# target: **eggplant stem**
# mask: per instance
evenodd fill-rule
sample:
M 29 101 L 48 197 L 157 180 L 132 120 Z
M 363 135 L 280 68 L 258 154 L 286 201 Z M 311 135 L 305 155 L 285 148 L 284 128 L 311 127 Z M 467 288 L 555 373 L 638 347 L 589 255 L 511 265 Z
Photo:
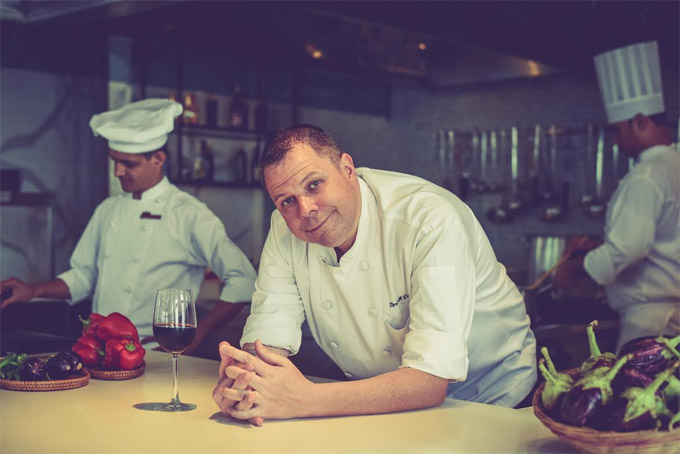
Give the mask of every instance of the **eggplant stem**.
M 548 368 L 552 376 L 557 376 L 558 373 L 551 358 L 548 350 L 546 347 L 542 347 L 541 352 L 546 361 Z
M 613 380 L 613 379 L 617 374 L 619 371 L 625 364 L 627 362 L 631 359 L 633 355 L 632 354 L 628 354 L 619 359 L 611 368 L 607 373 L 606 375 L 609 380 Z
M 598 321 L 596 320 L 591 321 L 587 327 L 587 332 L 591 357 L 595 357 L 601 355 L 601 352 L 597 343 L 594 331 L 594 327 L 598 325 Z

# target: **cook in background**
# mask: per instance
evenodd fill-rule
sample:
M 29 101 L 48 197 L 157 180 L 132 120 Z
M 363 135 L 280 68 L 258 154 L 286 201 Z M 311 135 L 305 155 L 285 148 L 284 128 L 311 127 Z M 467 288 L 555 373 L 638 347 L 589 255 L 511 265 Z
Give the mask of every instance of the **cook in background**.
M 14 277 L 0 282 L 2 290 L 11 289 L 13 295 L 2 303 L 2 307 L 38 297 L 68 299 L 73 303 L 94 294 L 92 311 L 104 314 L 121 312 L 133 321 L 143 339 L 151 340 L 154 302 L 156 291 L 161 288 L 188 288 L 197 294 L 208 266 L 226 283 L 220 295 L 221 301 L 233 303 L 217 304 L 199 324 L 196 338 L 190 349 L 197 347 L 208 333 L 236 315 L 252 295 L 256 273 L 245 255 L 228 237 L 221 221 L 201 202 L 170 183 L 163 173 L 168 135 L 174 129 L 174 119 L 182 113 L 182 105 L 173 101 L 162 99 L 148 99 L 93 116 L 90 125 L 94 133 L 108 139 L 109 157 L 115 162 L 115 175 L 120 181 L 124 194 L 108 197 L 96 208 L 71 257 L 71 268 L 53 280 L 38 284 L 28 284 Z
M 583 269 L 595 281 L 604 286 L 609 305 L 620 314 L 620 330 L 617 349 L 628 340 L 641 336 L 667 334 L 674 336 L 680 334 L 680 234 L 679 221 L 680 199 L 680 157 L 671 139 L 664 107 L 657 42 L 645 42 L 606 52 L 595 57 L 595 66 L 609 123 L 614 132 L 619 149 L 638 162 L 620 182 L 607 208 L 604 243 L 588 252 L 581 260 L 582 268 L 565 263 L 574 270 L 559 270 L 560 278 L 554 284 L 566 290 L 572 287 Z
M 266 187 L 276 206 L 263 252 L 252 308 L 241 341 L 243 351 L 221 342 L 220 380 L 212 395 L 223 413 L 259 424 L 263 418 L 280 418 L 381 413 L 437 406 L 449 397 L 510 407 L 517 405 L 530 392 L 536 378 L 534 338 L 521 294 L 498 262 L 488 240 L 471 210 L 455 195 L 423 179 L 399 173 L 355 167 L 351 156 L 341 151 L 327 132 L 313 126 L 303 125 L 279 132 L 260 159 Z M 317 385 L 307 380 L 286 356 L 296 354 L 301 344 L 301 325 L 306 317 L 315 340 L 351 381 Z

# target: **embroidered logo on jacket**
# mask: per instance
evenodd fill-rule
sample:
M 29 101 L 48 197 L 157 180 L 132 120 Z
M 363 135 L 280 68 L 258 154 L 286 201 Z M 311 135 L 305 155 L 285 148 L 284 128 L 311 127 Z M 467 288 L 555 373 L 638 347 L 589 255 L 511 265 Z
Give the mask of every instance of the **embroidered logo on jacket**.
M 397 306 L 401 303 L 406 301 L 409 299 L 409 295 L 410 294 L 406 293 L 405 294 L 398 297 L 395 301 L 391 301 L 388 303 L 390 308 L 392 308 Z

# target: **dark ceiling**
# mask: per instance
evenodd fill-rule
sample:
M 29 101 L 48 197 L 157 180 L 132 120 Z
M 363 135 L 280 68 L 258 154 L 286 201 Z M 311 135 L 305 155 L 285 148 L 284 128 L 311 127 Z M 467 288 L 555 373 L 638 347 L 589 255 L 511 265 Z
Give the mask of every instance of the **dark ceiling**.
M 592 56 L 601 51 L 643 40 L 658 40 L 663 65 L 678 67 L 680 1 L 418 1 L 271 2 L 183 1 L 132 1 L 98 0 L 87 10 L 82 9 L 83 2 L 19 1 L 12 2 L 25 12 L 61 5 L 62 10 L 20 26 L 38 30 L 75 28 L 132 36 L 158 42 L 179 42 L 186 46 L 213 47 L 264 61 L 287 61 L 310 63 L 313 49 L 323 50 L 323 63 L 345 68 L 372 67 L 415 76 L 426 76 L 428 69 L 453 59 L 458 52 L 494 51 L 500 54 L 530 59 L 557 69 L 573 72 L 592 72 Z M 427 44 L 426 51 L 418 48 L 420 42 Z

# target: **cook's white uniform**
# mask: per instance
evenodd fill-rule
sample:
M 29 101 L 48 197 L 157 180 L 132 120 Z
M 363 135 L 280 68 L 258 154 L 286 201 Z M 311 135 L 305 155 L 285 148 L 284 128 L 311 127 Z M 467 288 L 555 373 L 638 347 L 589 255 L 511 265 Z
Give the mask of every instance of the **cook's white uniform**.
M 219 298 L 225 301 L 234 302 L 251 301 L 256 273 L 246 256 L 228 237 L 221 221 L 201 202 L 171 184 L 165 177 L 160 183 L 143 193 L 141 200 L 135 200 L 130 193 L 109 197 L 99 205 L 79 241 L 71 257 L 71 269 L 57 276 L 67 284 L 74 302 L 93 294 L 93 312 L 105 314 L 120 312 L 132 320 L 142 337 L 152 335 L 152 321 L 156 291 L 161 288 L 191 288 L 196 298 L 205 273 L 205 267 L 210 267 L 226 284 Z
M 497 261 L 486 236 L 470 209 L 452 193 L 419 178 L 397 173 L 358 168 L 362 205 L 356 242 L 338 263 L 334 249 L 306 243 L 291 234 L 279 212 L 274 212 L 270 230 L 263 252 L 250 315 L 240 345 L 260 339 L 264 344 L 286 349 L 295 355 L 301 344 L 301 325 L 306 316 L 312 334 L 321 347 L 349 378 L 361 379 L 405 367 L 410 367 L 459 382 L 449 384 L 448 395 L 455 398 L 514 407 L 527 395 L 536 380 L 535 341 L 520 293 Z
M 584 261 L 584 268 L 594 280 L 604 286 L 609 304 L 621 315 L 618 346 L 631 339 L 645 335 L 680 334 L 680 158 L 674 145 L 653 147 L 641 152 L 638 162 L 622 180 L 612 196 L 606 215 L 604 244 L 587 254 Z

